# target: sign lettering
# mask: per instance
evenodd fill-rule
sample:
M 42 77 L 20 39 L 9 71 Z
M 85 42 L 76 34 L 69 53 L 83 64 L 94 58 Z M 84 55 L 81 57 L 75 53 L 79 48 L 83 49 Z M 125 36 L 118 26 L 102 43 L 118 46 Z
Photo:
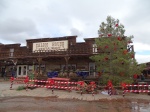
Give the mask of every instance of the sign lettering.
M 55 51 L 63 50 L 67 50 L 68 48 L 68 40 L 64 40 L 62 41 L 57 41 L 45 42 L 41 42 L 33 43 L 33 52 L 40 51 L 57 50 Z

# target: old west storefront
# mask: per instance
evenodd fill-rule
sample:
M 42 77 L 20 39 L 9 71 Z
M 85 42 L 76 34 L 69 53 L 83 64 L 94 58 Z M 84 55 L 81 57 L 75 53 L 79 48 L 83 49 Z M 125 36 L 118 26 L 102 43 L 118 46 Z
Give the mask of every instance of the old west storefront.
M 93 48 L 94 42 L 94 38 L 89 38 L 84 40 L 86 41 L 84 42 L 77 43 L 76 40 L 77 36 L 67 36 L 63 37 L 51 38 L 46 38 L 34 39 L 26 40 L 26 46 L 23 47 L 18 44 L 0 45 L 0 52 L 1 71 L 5 69 L 7 69 L 8 74 L 10 75 L 12 71 L 16 69 L 16 73 L 17 77 L 21 77 L 25 76 L 31 72 L 35 71 L 39 75 L 43 75 L 47 76 L 47 72 L 54 71 L 63 72 L 67 71 L 67 73 L 71 71 L 88 71 L 89 76 L 90 75 L 94 75 L 95 65 L 89 58 L 89 57 L 97 52 L 96 48 L 94 46 Z

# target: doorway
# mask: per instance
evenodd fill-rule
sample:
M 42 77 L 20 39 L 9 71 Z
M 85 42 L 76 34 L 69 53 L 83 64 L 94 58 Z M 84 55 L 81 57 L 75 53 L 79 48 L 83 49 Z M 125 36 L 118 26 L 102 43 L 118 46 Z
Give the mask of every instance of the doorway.
M 95 63 L 89 63 L 89 75 L 94 75 L 95 77 Z
M 27 65 L 18 65 L 17 68 L 17 77 L 26 77 L 27 75 Z

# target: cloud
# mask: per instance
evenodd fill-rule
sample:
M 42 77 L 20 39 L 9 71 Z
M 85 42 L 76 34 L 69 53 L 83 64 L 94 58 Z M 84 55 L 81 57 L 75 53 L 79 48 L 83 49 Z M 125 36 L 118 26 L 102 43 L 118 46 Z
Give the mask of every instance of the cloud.
M 135 60 L 136 59 L 138 63 L 143 63 L 150 62 L 150 45 L 143 43 L 136 43 L 135 41 L 134 46 L 135 56 Z
M 135 58 L 139 64 L 141 63 L 145 63 L 150 62 L 150 55 L 135 55 Z
M 149 28 L 150 24 L 149 19 L 150 21 L 150 1 L 148 0 L 141 1 L 141 0 L 101 0 L 43 0 L 0 0 L 0 42 L 4 43 L 11 42 L 19 42 L 25 45 L 25 39 L 33 38 L 56 37 L 74 35 L 78 35 L 77 41 L 83 41 L 83 38 L 94 37 L 98 37 L 98 32 L 99 26 L 103 21 L 106 22 L 107 15 L 109 15 L 116 19 L 119 19 L 121 23 L 125 26 L 126 33 L 124 34 L 127 36 L 134 35 L 134 39 L 136 55 L 139 53 L 144 52 L 145 50 L 149 51 L 148 46 L 147 46 L 150 42 L 150 30 Z M 138 46 L 146 46 L 142 48 Z
M 35 24 L 34 23 L 34 22 L 29 19 L 17 20 L 19 19 L 8 19 L 6 20 L 1 22 L 0 25 L 0 33 L 3 34 L 9 33 L 10 34 L 19 33 L 23 32 L 27 32 L 32 35 L 36 33 L 37 33 L 37 29 Z
M 135 41 L 134 45 L 134 49 L 136 52 L 149 51 L 150 51 L 150 45 L 149 44 L 141 43 L 136 43 Z
M 75 35 L 82 36 L 82 32 L 75 28 L 72 28 L 71 31 L 71 35 Z
M 5 40 L 9 40 L 13 42 L 21 42 L 19 43 L 25 42 L 25 39 L 32 38 L 32 36 L 34 36 L 38 34 L 38 32 L 37 28 L 35 24 L 32 20 L 28 19 L 24 19 L 22 20 L 11 18 L 12 19 L 7 19 L 3 21 L 0 21 L 0 35 L 1 39 Z
M 7 4 L 5 1 L 6 0 L 0 0 L 0 12 L 6 8 Z
M 129 35 L 134 35 L 135 39 L 134 37 L 134 42 L 149 44 L 150 42 L 150 30 L 149 28 L 150 24 L 149 19 L 150 21 L 150 14 L 149 16 L 150 10 L 150 1 L 148 0 L 140 1 L 142 0 L 136 0 L 132 5 L 132 7 L 129 12 L 127 17 L 122 19 L 125 25 L 126 30 L 126 34 Z

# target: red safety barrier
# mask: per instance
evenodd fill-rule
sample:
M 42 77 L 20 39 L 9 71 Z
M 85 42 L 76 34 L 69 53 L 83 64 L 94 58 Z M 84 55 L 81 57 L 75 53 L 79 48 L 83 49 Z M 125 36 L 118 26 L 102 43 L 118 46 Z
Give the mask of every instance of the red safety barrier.
M 52 93 L 53 93 L 54 89 L 61 89 L 70 90 L 68 91 L 73 90 L 80 90 L 82 96 L 85 82 L 84 81 L 74 82 L 70 82 L 69 80 L 65 81 L 62 79 L 62 81 L 57 81 L 52 78 L 50 79 L 47 80 L 49 81 L 34 80 L 29 80 L 29 82 L 42 82 L 47 84 L 45 85 L 32 84 L 28 84 L 28 87 L 35 87 L 48 88 L 52 89 Z M 87 86 L 90 87 L 93 97 L 94 95 L 94 90 L 96 87 L 96 85 L 94 81 L 93 81 Z
M 111 97 L 112 93 L 113 85 L 111 80 L 109 80 L 107 84 L 108 89 L 108 93 Z
M 11 77 L 10 79 L 11 83 L 10 89 L 12 89 L 14 78 L 15 77 Z
M 137 92 L 146 93 L 150 92 L 149 90 L 124 90 L 124 92 Z
M 13 84 L 26 84 L 26 91 L 28 87 L 29 77 L 28 76 L 26 77 L 21 78 L 17 78 L 11 77 L 10 80 L 11 82 L 10 89 L 12 89 Z
M 29 82 L 33 82 L 37 83 L 35 82 L 47 83 L 45 85 L 33 84 L 28 84 L 29 87 L 38 87 L 47 88 L 51 88 L 52 90 L 52 94 L 54 91 L 54 89 L 63 89 L 71 91 L 72 90 L 77 90 L 77 86 L 76 88 L 77 84 L 77 82 L 71 82 L 67 79 L 65 77 L 64 81 L 63 78 L 59 78 L 55 79 L 53 78 L 48 78 L 48 80 L 47 81 L 35 80 L 29 80 Z
M 48 88 L 52 89 L 52 95 L 54 91 L 54 89 L 63 89 L 71 91 L 72 90 L 80 90 L 82 96 L 83 92 L 83 87 L 85 90 L 85 88 L 84 84 L 88 86 L 85 87 L 90 87 L 90 92 L 91 90 L 93 97 L 94 95 L 94 90 L 96 87 L 96 85 L 94 81 L 90 82 L 90 84 L 88 85 L 83 81 L 75 82 L 71 82 L 67 79 L 63 80 L 63 79 L 62 77 L 60 81 L 60 78 L 56 79 L 53 79 L 53 78 L 46 80 L 48 81 L 36 80 L 29 80 L 29 79 L 28 75 L 27 77 L 21 79 L 19 78 L 15 78 L 11 77 L 11 84 L 10 89 L 12 89 L 12 85 L 16 83 L 17 84 L 26 84 L 26 89 L 27 91 L 28 87 L 35 87 Z M 44 85 L 40 85 L 35 83 L 38 82 L 45 83 Z M 30 82 L 35 82 L 34 84 L 28 83 Z
M 54 86 L 56 85 L 52 86 L 54 85 L 51 86 L 39 85 L 28 84 L 29 87 L 38 87 L 45 88 L 49 88 L 53 89 L 51 88 L 60 89 L 67 89 L 78 90 L 78 88 L 76 87 L 72 87 L 60 86 Z
M 147 85 L 129 85 L 127 84 L 126 86 L 130 87 L 128 86 L 132 87 L 130 86 L 134 87 L 138 87 L 136 86 L 141 87 L 145 87 L 150 86 L 150 85 L 146 84 Z
M 96 84 L 93 80 L 92 83 L 91 81 L 89 85 L 91 92 L 92 90 L 92 96 L 94 96 L 94 89 L 96 88 Z
M 67 82 L 69 81 L 65 82 L 59 81 L 55 81 L 55 84 L 77 84 L 77 82 Z M 29 82 L 37 82 L 50 83 L 50 81 L 46 81 L 36 80 L 29 80 Z
M 85 82 L 83 81 L 79 81 L 77 83 L 78 87 L 78 91 L 79 89 L 82 96 L 83 92 Z
M 126 92 L 138 93 L 136 92 L 141 93 L 149 93 L 150 92 L 149 87 L 150 89 L 150 85 L 146 84 L 139 84 L 135 85 L 131 84 L 121 83 L 121 84 L 123 91 L 123 97 L 124 97 Z

